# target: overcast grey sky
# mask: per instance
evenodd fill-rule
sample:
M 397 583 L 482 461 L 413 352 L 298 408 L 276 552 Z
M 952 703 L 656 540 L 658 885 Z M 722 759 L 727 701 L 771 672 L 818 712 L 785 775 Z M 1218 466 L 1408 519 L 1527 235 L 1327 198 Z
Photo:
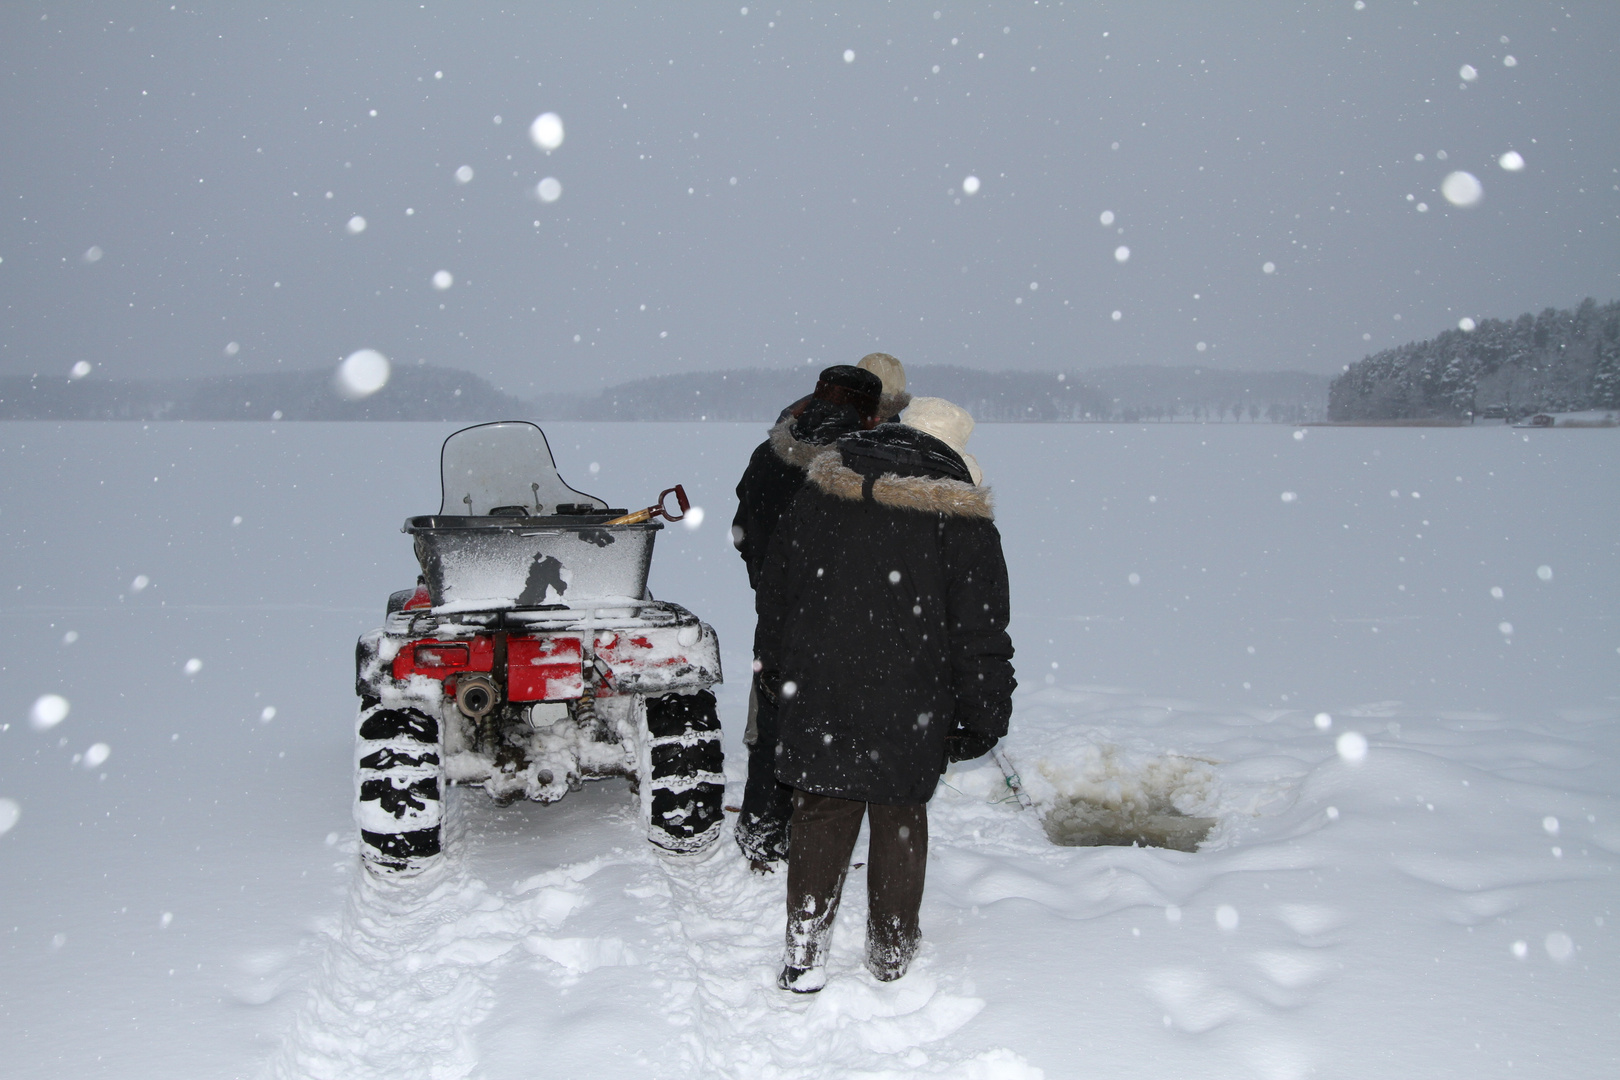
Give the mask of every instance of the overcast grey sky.
M 761 4 L 180 4 L 6 3 L 0 17 L 0 373 L 65 372 L 84 359 L 97 377 L 327 366 L 356 349 L 475 371 L 518 395 L 686 370 L 849 361 L 880 347 L 909 362 L 1036 370 L 1142 363 L 1333 372 L 1368 352 L 1476 319 L 1620 296 L 1620 5 L 1376 0 L 1311 3 L 775 3 Z M 1439 186 L 1454 169 L 1477 176 L 1484 196 L 1468 210 L 1450 205 Z M 529 138 L 530 121 L 547 110 L 562 117 L 566 140 L 548 155 Z M 546 176 L 562 186 L 555 202 L 536 195 Z M 1508 150 L 1523 155 L 1522 171 L 1500 167 Z

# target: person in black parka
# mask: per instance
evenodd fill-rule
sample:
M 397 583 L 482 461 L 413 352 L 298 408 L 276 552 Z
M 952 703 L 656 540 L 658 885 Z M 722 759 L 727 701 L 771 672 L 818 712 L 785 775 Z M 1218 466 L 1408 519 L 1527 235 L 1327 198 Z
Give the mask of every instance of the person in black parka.
M 977 482 L 962 451 L 972 418 L 948 402 L 923 397 L 894 423 L 844 437 L 812 463 L 787 527 L 775 537 L 759 586 L 756 654 L 762 667 L 759 689 L 779 702 L 776 776 L 794 789 L 788 876 L 787 959 L 778 985 L 800 992 L 819 990 L 827 945 L 849 859 L 864 815 L 871 820 L 867 967 L 885 982 L 903 975 L 918 944 L 927 832 L 926 805 L 948 760 L 965 760 L 986 753 L 1006 731 L 1014 686 L 1007 573 L 988 488 Z M 911 424 L 913 410 L 936 431 L 960 434 L 954 445 Z
M 755 451 L 736 489 L 739 506 L 732 525 L 732 538 L 747 567 L 750 586 L 757 590 L 771 541 L 805 481 L 805 471 L 813 460 L 840 436 L 871 427 L 876 422 L 884 387 L 879 375 L 850 365 L 838 365 L 822 370 L 813 394 L 787 407 L 764 441 Z M 751 689 L 749 726 L 745 741 L 749 747 L 749 766 L 742 806 L 734 837 L 755 871 L 764 872 L 787 857 L 792 789 L 776 780 L 776 712 L 773 702 L 761 699 L 756 685 Z

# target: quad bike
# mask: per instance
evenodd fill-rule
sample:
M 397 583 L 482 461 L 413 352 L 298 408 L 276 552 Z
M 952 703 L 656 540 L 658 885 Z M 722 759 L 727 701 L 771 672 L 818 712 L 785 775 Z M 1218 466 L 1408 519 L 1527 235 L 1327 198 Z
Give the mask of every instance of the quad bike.
M 722 679 L 714 629 L 677 604 L 652 599 L 646 587 L 658 517 L 679 521 L 688 504 L 679 486 L 663 493 L 657 506 L 629 514 L 568 486 L 561 478 L 542 430 L 529 422 L 501 422 L 470 427 L 448 436 L 441 452 L 442 502 L 438 515 L 409 517 L 402 530 L 413 536 L 421 572 L 416 588 L 392 594 L 384 627 L 361 636 L 357 648 L 357 817 L 364 863 L 377 874 L 410 874 L 424 869 L 440 855 L 446 784 L 481 786 L 500 804 L 523 798 L 552 803 L 592 778 L 623 776 L 635 787 L 649 840 L 671 853 L 697 852 L 717 839 L 722 823 L 723 762 L 713 686 Z M 673 493 L 680 511 L 664 508 Z

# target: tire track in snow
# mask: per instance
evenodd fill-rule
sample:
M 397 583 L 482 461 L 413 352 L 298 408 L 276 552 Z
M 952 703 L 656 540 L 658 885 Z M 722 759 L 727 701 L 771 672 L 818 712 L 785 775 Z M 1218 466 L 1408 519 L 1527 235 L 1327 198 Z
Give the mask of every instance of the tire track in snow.
M 446 829 L 446 855 L 441 863 L 416 878 L 383 881 L 356 865 L 340 920 L 329 938 L 319 969 L 289 1034 L 270 1063 L 268 1074 L 278 1080 L 458 1080 L 472 1072 L 479 1063 L 473 1030 L 496 1004 L 494 983 L 520 943 L 533 932 L 557 928 L 580 903 L 584 893 L 580 883 L 608 863 L 599 858 L 544 874 L 518 885 L 517 896 L 500 896 L 468 871 L 476 852 L 457 804 L 466 793 L 453 787 Z
M 576 909 L 602 899 L 601 889 L 621 887 L 636 903 L 645 935 L 635 951 L 661 995 L 662 1016 L 675 1027 L 667 1075 L 772 1080 L 825 1080 L 847 1076 L 916 1076 L 1034 1080 L 1041 1074 L 1008 1050 L 965 1053 L 948 1043 L 984 1006 L 983 1000 L 944 989 L 956 980 L 933 972 L 927 944 L 912 973 L 896 984 L 878 984 L 861 966 L 866 910 L 863 873 L 852 872 L 835 934 L 828 988 L 810 997 L 785 994 L 773 982 L 781 960 L 785 875 L 753 876 L 728 835 L 699 856 L 666 856 L 645 844 L 544 872 L 497 891 L 473 874 L 481 854 L 459 800 L 482 796 L 452 788 L 444 861 L 414 880 L 381 880 L 356 865 L 343 908 L 291 1030 L 268 1067 L 273 1080 L 458 1080 L 479 1071 L 479 1024 L 497 1008 L 500 976 L 511 965 L 536 955 L 570 968 L 566 947 L 620 946 L 623 942 L 552 937 Z M 611 864 L 633 868 L 633 884 L 612 887 L 589 879 Z

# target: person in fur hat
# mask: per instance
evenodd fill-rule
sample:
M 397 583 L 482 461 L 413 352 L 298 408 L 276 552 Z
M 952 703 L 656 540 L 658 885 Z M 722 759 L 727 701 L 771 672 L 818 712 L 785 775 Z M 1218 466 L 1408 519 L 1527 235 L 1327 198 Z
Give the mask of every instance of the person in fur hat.
M 824 964 L 840 893 L 863 818 L 870 820 L 866 966 L 882 982 L 902 977 L 917 949 L 927 847 L 927 804 L 947 763 L 982 756 L 1006 733 L 1014 686 L 1007 572 L 989 490 L 964 452 L 973 419 L 964 410 L 939 398 L 919 398 L 893 423 L 844 436 L 812 462 L 787 524 L 774 536 L 757 595 L 759 691 L 778 705 L 776 777 L 794 789 L 788 866 L 786 956 L 778 984 L 795 992 L 815 992 L 825 983 Z
M 879 375 L 847 364 L 823 369 L 813 393 L 786 408 L 765 441 L 754 452 L 737 488 L 738 508 L 732 524 L 732 538 L 747 567 L 751 587 L 756 589 L 772 538 L 805 480 L 805 471 L 813 459 L 840 436 L 872 427 L 877 421 L 883 386 Z M 751 688 L 749 723 L 745 741 L 749 747 L 749 772 L 734 838 L 756 872 L 767 872 L 787 857 L 791 790 L 778 782 L 775 773 L 776 724 L 774 704 L 761 701 L 756 686 Z
M 886 422 L 894 420 L 911 402 L 911 395 L 906 391 L 907 379 L 904 367 L 898 359 L 887 353 L 873 351 L 860 360 L 857 366 L 879 376 L 882 381 L 882 393 L 879 405 L 879 417 Z

